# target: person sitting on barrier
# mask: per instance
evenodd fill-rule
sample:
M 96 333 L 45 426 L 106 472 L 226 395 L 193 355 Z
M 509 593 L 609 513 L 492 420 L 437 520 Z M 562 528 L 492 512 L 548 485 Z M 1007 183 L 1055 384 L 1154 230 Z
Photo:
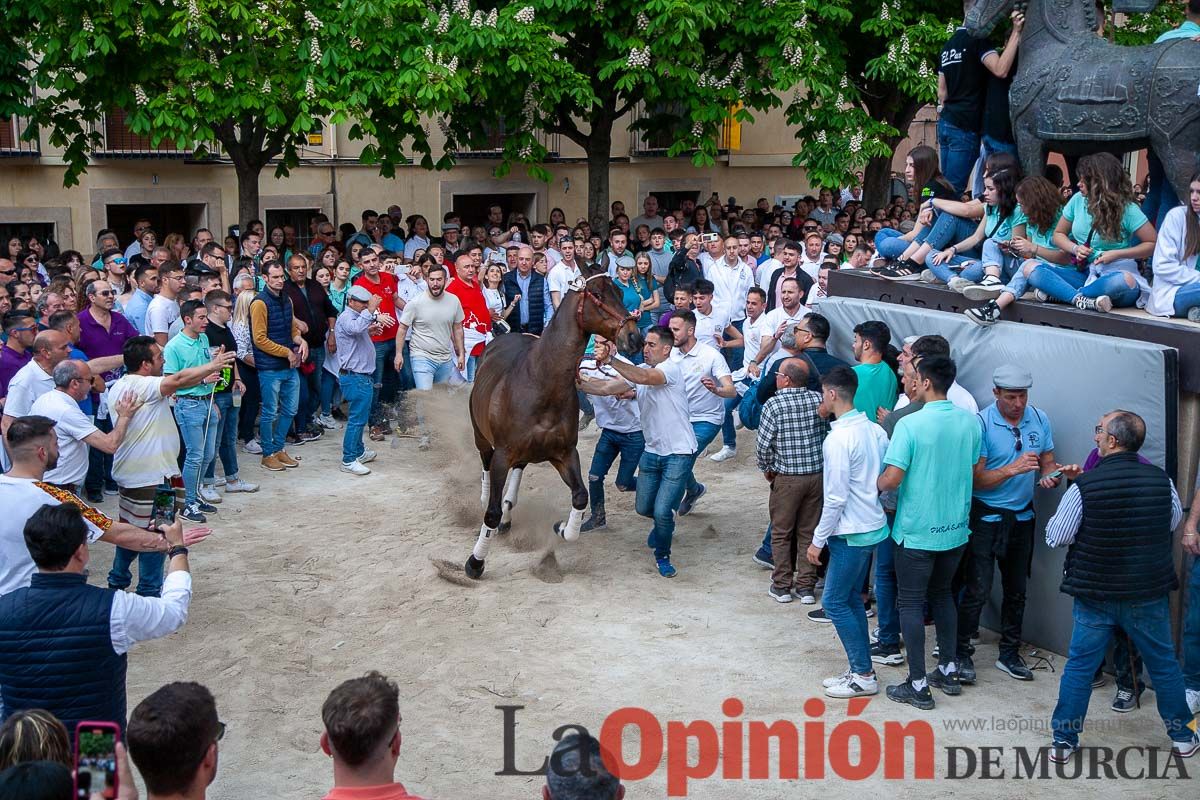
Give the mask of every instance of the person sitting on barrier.
M 1030 274 L 1030 283 L 1056 301 L 1073 305 L 1082 310 L 1110 311 L 1114 308 L 1144 306 L 1151 288 L 1138 271 L 1137 260 L 1149 258 L 1155 249 L 1157 233 L 1135 202 L 1130 178 L 1117 158 L 1106 152 L 1083 157 L 1079 163 L 1079 192 L 1068 202 L 1056 227 L 1053 239 L 1055 245 L 1072 256 L 1072 264 L 1064 267 L 1041 265 Z M 1138 243 L 1132 247 L 1127 244 L 1135 238 Z
M 919 145 L 911 150 L 905 161 L 905 179 L 914 187 L 920 187 L 920 200 L 924 203 L 936 197 L 949 200 L 956 200 L 957 194 L 940 170 L 936 149 L 927 145 Z M 875 248 L 882 258 L 893 259 L 900 258 L 913 242 L 923 243 L 929 232 L 933 216 L 931 211 L 927 210 L 917 216 L 917 224 L 907 235 L 894 228 L 882 228 L 874 237 Z
M 930 271 L 922 274 L 923 282 L 935 278 L 974 301 L 995 299 L 1003 290 L 1004 281 L 1017 270 L 1019 260 L 1008 248 L 1014 224 L 1023 218 L 1015 196 L 1015 187 L 1020 175 L 1013 170 L 999 170 L 984 178 L 984 215 L 973 234 L 957 244 L 949 247 L 939 253 L 931 253 L 925 261 Z M 981 256 L 978 261 L 958 255 L 979 247 Z
M 934 216 L 932 227 L 921 244 L 915 241 L 905 250 L 893 268 L 880 271 L 879 276 L 890 280 L 903 281 L 922 280 L 926 260 L 932 252 L 943 250 L 952 243 L 961 241 L 973 233 L 984 214 L 984 203 L 980 200 L 963 201 L 935 197 L 922 203 L 920 211 L 931 210 Z M 985 177 L 1007 169 L 1019 178 L 1020 167 L 1014 154 L 998 152 L 988 157 L 985 166 Z
M 1200 252 L 1200 172 L 1196 172 L 1189 182 L 1188 202 L 1169 211 L 1160 230 L 1153 257 L 1153 272 L 1154 280 L 1146 310 L 1155 315 L 1184 317 L 1193 322 L 1200 322 L 1200 262 L 1197 257 Z
M 1070 263 L 1070 256 L 1054 245 L 1052 238 L 1062 211 L 1063 200 L 1060 192 L 1053 182 L 1040 176 L 1029 176 L 1017 184 L 1016 191 L 1020 218 L 1012 228 L 1012 238 L 1009 243 L 1009 252 L 1024 260 L 998 297 L 981 307 L 966 309 L 963 313 L 970 320 L 986 328 L 999 320 L 1001 311 L 1025 294 L 1030 274 L 1042 264 L 1059 265 Z M 1034 299 L 1044 302 L 1047 296 L 1040 290 L 1034 290 Z

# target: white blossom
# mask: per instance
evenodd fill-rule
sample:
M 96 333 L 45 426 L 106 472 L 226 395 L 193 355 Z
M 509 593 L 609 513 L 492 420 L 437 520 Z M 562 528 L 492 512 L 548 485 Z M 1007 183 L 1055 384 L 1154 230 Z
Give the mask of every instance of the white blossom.
M 691 136 L 694 138 L 701 138 L 704 132 L 703 124 L 698 121 L 693 124 L 691 131 Z
M 148 103 L 148 97 L 142 86 L 136 84 L 133 88 L 135 99 L 138 106 L 146 106 Z
M 639 12 L 636 18 L 636 22 L 638 30 L 644 32 L 648 29 L 650 24 L 648 16 L 643 12 Z
M 843 75 L 840 80 L 839 85 L 840 88 L 844 89 L 848 88 L 849 84 L 847 76 Z
M 896 62 L 896 48 L 894 43 L 889 45 L 888 49 L 887 58 L 889 62 Z
M 535 11 L 533 7 L 529 6 L 525 6 L 518 11 L 514 16 L 515 20 L 523 24 L 531 24 L 535 18 Z
M 455 75 L 457 71 L 459 63 L 459 60 L 457 56 L 455 56 L 446 64 L 446 68 L 451 76 Z
M 310 41 L 310 46 L 309 48 L 311 60 L 315 63 L 320 62 L 322 55 L 320 44 L 317 38 L 313 37 Z
M 307 98 L 312 99 L 315 97 L 315 87 L 313 79 L 310 77 L 306 79 L 305 88 L 305 94 Z
M 494 29 L 497 25 L 498 13 L 496 8 L 492 8 L 489 12 L 486 19 L 486 25 Z
M 145 36 L 145 30 L 144 23 L 142 18 L 138 17 L 135 22 L 135 34 L 139 39 L 143 39 Z
M 857 153 L 861 151 L 863 143 L 863 137 L 861 132 L 856 132 L 851 138 L 849 145 L 849 149 L 851 153 Z
M 808 23 L 808 19 L 807 14 L 803 14 L 796 22 L 794 26 L 801 30 L 806 28 Z
M 822 130 L 817 133 L 816 140 L 819 144 L 827 144 L 827 136 L 825 131 Z
M 453 8 L 455 15 L 463 17 L 469 16 L 470 12 L 468 0 L 455 0 Z
M 885 21 L 890 20 L 890 11 L 888 5 L 882 5 L 880 11 L 880 18 Z
M 272 89 L 272 85 L 271 81 L 269 77 L 264 80 L 261 91 L 263 95 L 270 94 Z
M 649 46 L 647 46 L 642 48 L 635 47 L 631 49 L 627 59 L 627 66 L 630 68 L 649 68 L 651 61 Z
M 474 28 L 479 28 L 483 27 L 484 21 L 484 15 L 482 10 L 477 9 L 472 16 L 470 24 Z
M 523 160 L 528 160 L 532 158 L 533 153 L 532 146 L 528 144 L 524 144 L 518 151 L 518 157 Z
M 450 19 L 448 11 L 444 8 L 440 11 L 438 22 L 434 30 L 436 35 L 442 35 L 448 32 Z
M 424 49 L 424 55 L 426 60 L 430 62 L 434 62 L 435 58 L 433 47 L 431 45 L 427 45 Z
M 198 20 L 200 13 L 197 0 L 188 0 L 187 13 L 188 19 L 194 22 Z
M 234 79 L 231 72 L 225 75 L 224 88 L 228 90 L 233 90 L 235 87 Z
M 323 26 L 324 23 L 310 10 L 305 10 L 304 15 L 305 20 L 309 27 L 314 31 L 320 30 Z
M 85 14 L 81 22 L 81 27 L 89 33 L 94 33 L 94 23 L 89 15 Z
M 596 0 L 594 4 L 594 10 L 596 14 L 603 14 L 605 10 L 605 0 Z
M 356 50 L 360 50 L 363 48 L 364 44 L 362 40 L 356 36 L 350 39 L 349 43 L 351 47 Z
M 924 78 L 928 78 L 930 74 L 930 71 L 927 64 L 924 62 L 922 62 L 919 67 L 918 72 L 919 77 Z
M 901 35 L 900 44 L 900 52 L 905 55 L 909 54 L 910 50 L 910 45 L 909 38 L 907 32 Z

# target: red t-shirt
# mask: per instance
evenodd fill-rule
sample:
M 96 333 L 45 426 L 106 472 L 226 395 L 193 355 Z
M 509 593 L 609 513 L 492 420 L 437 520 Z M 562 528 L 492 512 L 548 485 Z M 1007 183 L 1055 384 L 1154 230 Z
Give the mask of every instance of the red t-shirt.
M 447 285 L 446 290 L 458 298 L 463 308 L 464 316 L 463 324 L 464 328 L 472 328 L 485 335 L 491 329 L 491 315 L 480 284 L 476 282 L 470 287 L 461 279 L 456 279 Z M 484 348 L 484 342 L 479 342 L 468 355 L 475 356 L 480 355 Z
M 393 274 L 381 271 L 378 276 L 380 281 L 376 283 L 363 274 L 353 284 L 357 286 L 363 286 L 373 294 L 383 298 L 378 309 L 379 313 L 386 313 L 398 320 L 400 315 L 396 312 L 394 300 L 397 288 L 397 279 Z M 373 342 L 385 342 L 395 338 L 395 328 L 384 328 L 382 333 L 371 337 Z
M 408 794 L 403 785 L 399 783 L 378 786 L 362 787 L 334 787 L 322 800 L 423 800 L 417 796 Z

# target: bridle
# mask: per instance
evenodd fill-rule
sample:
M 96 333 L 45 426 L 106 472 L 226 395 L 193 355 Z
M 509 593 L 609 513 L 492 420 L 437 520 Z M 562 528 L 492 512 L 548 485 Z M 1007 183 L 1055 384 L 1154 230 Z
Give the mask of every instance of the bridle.
M 586 300 L 591 302 L 600 312 L 604 316 L 618 320 L 618 327 L 623 326 L 627 321 L 635 319 L 629 312 L 622 313 L 617 311 L 611 306 L 598 294 L 587 288 L 587 283 L 596 278 L 609 277 L 606 273 L 601 272 L 586 278 L 577 279 L 571 283 L 571 289 L 580 291 L 582 295 L 581 299 L 576 308 L 577 323 L 582 331 L 583 325 L 583 314 Z

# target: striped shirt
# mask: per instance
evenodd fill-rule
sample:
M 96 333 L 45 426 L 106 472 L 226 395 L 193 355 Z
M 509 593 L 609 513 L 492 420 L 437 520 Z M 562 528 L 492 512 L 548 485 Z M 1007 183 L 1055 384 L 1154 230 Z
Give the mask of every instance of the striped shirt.
M 823 468 L 823 442 L 830 429 L 829 423 L 818 415 L 817 411 L 822 401 L 822 394 L 806 389 L 788 387 L 777 391 L 763 407 L 756 443 L 757 464 L 760 471 L 789 475 L 801 475 L 821 473 Z
M 1066 546 L 1073 543 L 1081 523 L 1083 514 L 1083 500 L 1077 484 L 1072 484 L 1063 496 L 1056 512 L 1047 524 L 1045 532 L 1047 545 L 1052 548 Z M 1171 530 L 1177 529 L 1183 518 L 1182 506 L 1173 481 L 1171 481 L 1171 497 L 1172 507 Z

